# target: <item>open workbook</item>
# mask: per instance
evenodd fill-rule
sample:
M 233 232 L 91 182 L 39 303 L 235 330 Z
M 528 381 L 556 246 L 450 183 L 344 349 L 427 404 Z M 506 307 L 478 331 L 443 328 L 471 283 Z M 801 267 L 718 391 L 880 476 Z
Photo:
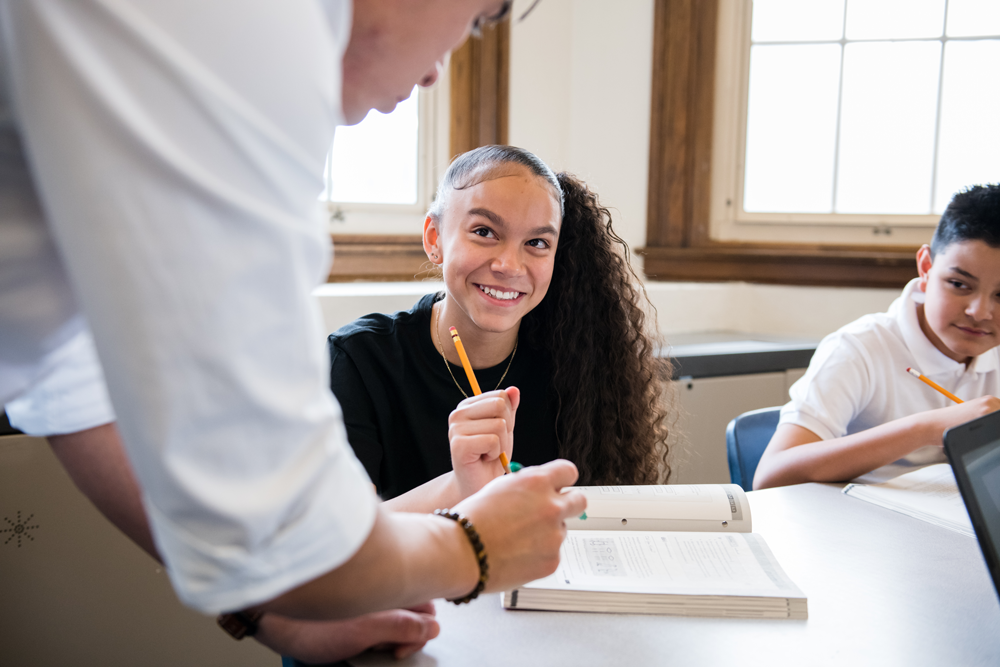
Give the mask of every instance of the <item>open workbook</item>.
M 976 537 L 968 513 L 958 488 L 951 467 L 947 462 L 924 467 L 905 474 L 883 483 L 870 485 L 850 483 L 843 489 L 844 493 L 871 503 L 960 533 L 970 537 Z
M 567 523 L 570 529 L 562 547 L 560 564 L 553 575 L 504 593 L 503 606 L 509 609 L 635 613 L 701 616 L 807 619 L 807 598 L 782 570 L 761 536 L 753 534 L 749 505 L 744 491 L 738 485 L 664 485 L 644 486 L 576 487 L 588 496 L 586 515 Z

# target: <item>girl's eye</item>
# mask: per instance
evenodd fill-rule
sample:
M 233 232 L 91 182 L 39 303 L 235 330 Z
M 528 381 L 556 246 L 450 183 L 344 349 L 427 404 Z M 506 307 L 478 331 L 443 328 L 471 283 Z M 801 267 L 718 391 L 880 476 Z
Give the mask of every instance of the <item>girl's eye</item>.
M 550 247 L 549 243 L 543 239 L 533 239 L 529 241 L 528 240 L 527 245 L 539 249 L 546 249 Z
M 952 279 L 947 282 L 953 287 L 957 289 L 965 289 L 965 284 L 960 281 Z
M 495 238 L 495 236 L 491 230 L 487 228 L 483 227 L 475 228 L 472 233 L 479 236 L 483 238 Z

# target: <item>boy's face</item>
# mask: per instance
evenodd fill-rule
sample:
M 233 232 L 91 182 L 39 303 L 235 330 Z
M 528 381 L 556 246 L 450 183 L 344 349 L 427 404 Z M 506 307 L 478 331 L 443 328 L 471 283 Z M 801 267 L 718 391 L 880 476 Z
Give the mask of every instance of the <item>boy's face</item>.
M 962 241 L 950 244 L 932 260 L 929 247 L 925 245 L 918 251 L 917 262 L 921 281 L 920 286 L 927 296 L 918 314 L 922 331 L 940 351 L 955 361 L 965 362 L 1000 344 L 1000 248 L 993 248 L 981 241 Z

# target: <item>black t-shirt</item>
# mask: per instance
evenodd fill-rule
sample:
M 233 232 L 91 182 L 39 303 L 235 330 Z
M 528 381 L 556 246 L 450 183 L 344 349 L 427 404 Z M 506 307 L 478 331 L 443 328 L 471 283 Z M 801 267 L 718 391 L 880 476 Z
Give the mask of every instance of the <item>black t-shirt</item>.
M 450 364 L 451 376 L 430 332 L 432 305 L 441 296 L 433 294 L 423 297 L 412 310 L 388 315 L 375 313 L 361 318 L 329 335 L 331 387 L 342 408 L 350 444 L 384 499 L 396 497 L 452 469 L 448 433 L 448 416 L 464 398 L 455 380 L 468 395 L 473 395 L 462 367 Z M 550 373 L 546 357 L 521 341 L 512 362 L 509 357 L 493 368 L 475 370 L 482 391 L 492 390 L 512 363 L 499 388 L 515 386 L 522 392 L 515 418 L 513 460 L 525 466 L 537 465 L 557 458 L 554 413 L 551 408 Z

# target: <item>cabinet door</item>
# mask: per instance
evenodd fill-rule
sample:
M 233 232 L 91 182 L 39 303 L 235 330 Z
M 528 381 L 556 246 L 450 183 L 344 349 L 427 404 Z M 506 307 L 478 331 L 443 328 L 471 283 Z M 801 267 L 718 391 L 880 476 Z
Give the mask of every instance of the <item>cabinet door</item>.
M 786 372 L 769 373 L 682 380 L 673 381 L 675 395 L 679 409 L 671 440 L 671 483 L 695 484 L 700 483 L 729 483 L 730 479 L 726 450 L 725 432 L 729 421 L 744 412 L 756 409 L 782 405 L 787 401 Z
M 109 523 L 76 488 L 43 439 L 24 436 L 0 437 L 0 531 L 0 599 L 0 665 L 130 665 L 154 667 L 211 665 L 215 667 L 277 667 L 280 658 L 253 640 L 235 641 L 218 628 L 214 620 L 182 606 L 174 594 L 163 568 Z

